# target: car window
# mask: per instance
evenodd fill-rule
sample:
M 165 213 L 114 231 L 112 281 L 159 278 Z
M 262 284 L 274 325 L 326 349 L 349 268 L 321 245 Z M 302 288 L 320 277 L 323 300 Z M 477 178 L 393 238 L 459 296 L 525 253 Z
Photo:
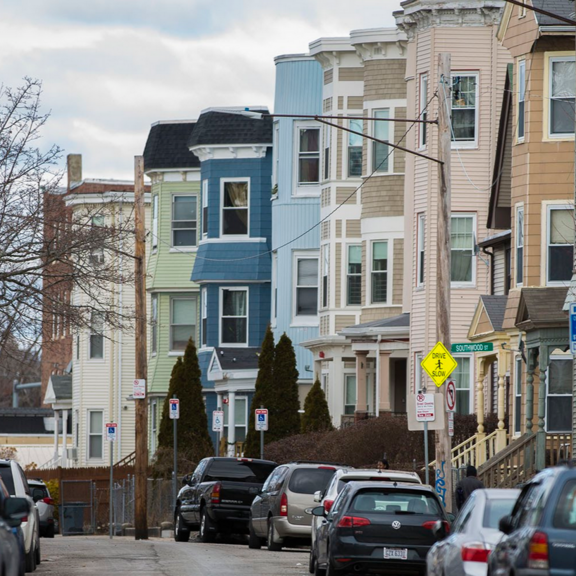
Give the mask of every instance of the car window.
M 15 486 L 11 468 L 8 464 L 8 466 L 0 466 L 0 475 L 8 491 L 11 496 L 15 496 L 16 494 L 15 490 Z
M 522 515 L 525 513 L 525 508 L 528 501 L 531 495 L 540 483 L 536 482 L 535 483 L 531 483 L 524 486 L 520 495 L 513 508 L 511 515 L 512 515 L 512 519 L 511 523 L 513 528 L 519 527 Z
M 340 510 L 348 495 L 350 491 L 349 485 L 346 485 L 344 489 L 339 493 L 335 500 L 329 513 L 328 518 L 333 518 Z
M 206 467 L 208 460 L 204 459 L 198 465 L 193 474 L 193 477 L 198 481 L 200 481 Z
M 49 497 L 49 494 L 46 486 L 42 485 L 33 484 L 29 486 L 34 493 L 38 492 L 42 494 L 42 498 L 46 498 Z
M 543 488 L 541 483 L 536 483 L 528 494 L 518 516 L 518 520 L 514 527 L 529 525 L 533 524 L 535 513 L 535 503 L 539 500 L 543 493 Z
M 362 490 L 356 493 L 350 507 L 350 511 L 362 513 L 402 514 L 443 515 L 440 506 L 434 495 L 428 492 L 422 492 L 410 490 L 369 488 Z
M 28 495 L 32 494 L 31 493 L 29 485 L 24 473 L 21 467 L 18 464 L 18 470 L 21 478 L 25 493 Z
M 325 468 L 299 468 L 295 469 L 290 479 L 288 488 L 292 492 L 299 494 L 312 494 L 319 490 L 324 491 L 334 472 L 334 468 Z
M 570 480 L 565 484 L 557 504 L 553 519 L 553 525 L 557 528 L 571 530 L 576 530 L 576 480 Z
M 213 460 L 208 466 L 204 481 L 208 482 L 221 480 L 222 481 L 227 481 L 253 483 L 258 483 L 263 484 L 276 465 L 271 463 L 254 462 L 247 460 Z
M 500 519 L 510 514 L 516 500 L 513 496 L 512 498 L 500 498 L 491 500 L 487 500 L 483 518 L 483 527 L 498 529 Z
M 476 496 L 473 492 L 472 494 L 466 502 L 464 506 L 461 510 L 458 516 L 456 521 L 453 526 L 451 532 L 457 533 L 464 532 L 466 526 L 472 514 L 472 512 L 476 503 Z

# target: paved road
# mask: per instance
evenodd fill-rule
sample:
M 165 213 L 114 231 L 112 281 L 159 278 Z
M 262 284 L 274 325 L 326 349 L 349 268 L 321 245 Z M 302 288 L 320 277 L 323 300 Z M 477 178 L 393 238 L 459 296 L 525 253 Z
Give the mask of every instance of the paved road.
M 265 550 L 249 550 L 247 544 L 204 544 L 194 541 L 187 543 L 179 543 L 166 539 L 154 539 L 138 542 L 131 538 L 116 537 L 111 541 L 106 537 L 57 537 L 53 539 L 41 539 L 42 561 L 35 574 L 50 574 L 54 576 L 92 576 L 141 575 L 152 574 L 166 576 L 192 575 L 197 576 L 308 576 L 308 552 L 303 549 L 291 549 L 276 553 Z

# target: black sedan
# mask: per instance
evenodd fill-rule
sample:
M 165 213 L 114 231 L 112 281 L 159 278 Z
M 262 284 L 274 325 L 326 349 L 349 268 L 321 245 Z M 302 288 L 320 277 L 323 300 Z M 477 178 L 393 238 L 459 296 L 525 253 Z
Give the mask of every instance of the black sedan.
M 312 509 L 312 514 L 326 517 L 317 533 L 315 554 L 317 559 L 315 574 L 319 576 L 330 576 L 353 573 L 377 573 L 398 575 L 407 574 L 426 574 L 426 555 L 436 539 L 432 530 L 440 521 L 444 532 L 449 530 L 448 519 L 439 499 L 433 490 L 428 486 L 377 482 L 350 482 L 339 495 L 327 515 L 322 506 Z

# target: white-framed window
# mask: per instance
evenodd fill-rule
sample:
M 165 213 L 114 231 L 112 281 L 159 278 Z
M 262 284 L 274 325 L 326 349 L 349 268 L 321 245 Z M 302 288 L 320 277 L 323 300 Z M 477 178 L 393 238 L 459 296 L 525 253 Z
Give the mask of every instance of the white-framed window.
M 197 297 L 179 297 L 171 297 L 170 304 L 170 351 L 177 352 L 183 352 L 186 348 L 189 339 L 191 338 L 196 341 L 197 305 Z
M 197 195 L 172 195 L 172 247 L 193 247 L 197 245 Z
M 278 184 L 279 168 L 279 122 L 275 121 L 273 127 L 273 152 L 272 173 L 272 190 L 273 194 Z
M 372 171 L 383 173 L 390 172 L 390 167 L 392 166 L 390 148 L 387 144 L 372 141 Z M 389 122 L 384 121 L 372 120 L 372 135 L 379 140 L 385 141 L 389 141 Z M 389 109 L 382 109 L 380 110 L 373 110 L 372 115 L 375 118 L 380 118 L 385 119 L 390 118 L 390 113 Z
M 158 202 L 159 198 L 157 193 L 152 196 L 152 250 L 155 251 L 158 245 Z
M 451 219 L 451 280 L 453 285 L 457 285 L 472 286 L 475 282 L 475 215 L 469 214 L 452 214 Z
M 244 346 L 248 345 L 248 288 L 244 287 L 231 287 L 229 288 L 221 288 L 221 325 L 220 344 L 231 346 Z
M 88 459 L 97 459 L 99 460 L 103 458 L 103 435 L 104 429 L 103 414 L 103 410 L 88 410 Z
M 552 205 L 548 207 L 547 257 L 547 285 L 563 285 L 571 280 L 573 267 L 573 253 L 575 232 L 574 225 L 574 210 L 572 206 L 568 205 Z
M 104 246 L 92 246 L 90 254 L 90 262 L 93 264 L 100 264 L 104 262 Z M 105 226 L 105 216 L 100 214 L 92 216 L 91 220 L 91 224 L 93 228 Z
M 322 307 L 327 309 L 329 295 L 328 291 L 329 283 L 329 269 L 330 249 L 330 245 L 326 244 L 323 248 L 322 279 Z
M 271 291 L 271 318 L 272 326 L 276 326 L 277 316 L 278 311 L 277 307 L 278 301 L 278 254 L 275 250 L 272 253 L 272 268 Z
M 388 303 L 388 241 L 376 241 L 371 243 L 371 268 L 370 272 L 371 284 L 371 303 L 376 304 L 384 304 Z
M 427 109 L 428 79 L 428 74 L 420 74 L 420 91 L 419 95 L 420 105 L 420 120 L 426 121 L 428 117 Z M 427 124 L 423 123 L 419 123 L 419 147 L 422 148 L 426 147 L 427 143 Z
M 330 180 L 330 150 L 331 126 L 324 126 L 324 156 L 323 160 L 324 172 L 324 180 Z
M 514 435 L 520 435 L 521 431 L 522 417 L 521 419 L 522 397 L 522 381 L 523 363 L 522 358 L 519 356 L 515 358 L 514 388 Z
M 150 320 L 151 328 L 151 352 L 154 356 L 157 352 L 158 342 L 158 294 L 155 293 L 151 295 L 151 322 Z
M 518 108 L 517 131 L 517 138 L 519 142 L 524 141 L 525 133 L 525 100 L 526 78 L 525 70 L 526 72 L 526 60 L 521 60 L 518 64 Z
M 299 122 L 295 124 L 296 131 L 297 170 L 296 175 L 298 187 L 315 186 L 319 184 L 320 178 L 320 128 L 312 125 L 308 125 Z
M 516 214 L 516 222 L 515 255 L 516 263 L 515 261 L 516 275 L 516 286 L 521 286 L 523 283 L 523 259 L 524 237 L 524 206 L 518 206 Z
M 423 357 L 422 353 L 416 353 L 414 357 L 414 371 L 415 389 L 415 393 L 417 393 L 423 389 L 424 382 L 423 371 L 421 364 Z
M 104 323 L 102 315 L 98 312 L 94 311 L 91 314 L 90 332 L 89 343 L 89 359 L 104 359 L 104 337 L 103 333 L 104 329 Z
M 344 410 L 344 414 L 354 414 L 356 409 L 356 393 L 356 374 L 345 374 L 345 387 Z
M 348 133 L 348 144 L 347 148 L 348 168 L 348 177 L 358 177 L 362 176 L 362 157 L 363 137 L 358 134 Z M 363 133 L 363 122 L 362 118 L 354 118 L 349 120 L 349 128 L 356 132 Z
M 546 407 L 546 428 L 547 432 L 570 432 L 572 428 L 572 355 L 566 357 L 560 356 L 551 356 L 548 372 L 547 384 Z
M 352 306 L 361 305 L 362 268 L 362 245 L 348 245 L 347 280 L 347 305 Z
M 202 346 L 207 346 L 207 326 L 208 304 L 208 292 L 206 287 L 203 287 L 201 291 L 201 342 Z
M 562 56 L 549 58 L 549 84 L 548 88 L 550 96 L 549 101 L 549 137 L 559 137 L 574 136 L 574 130 L 575 90 L 576 74 L 575 60 L 574 56 Z
M 450 380 L 454 381 L 456 389 L 456 412 L 464 415 L 472 413 L 473 399 L 473 394 L 472 377 L 471 368 L 472 364 L 470 356 L 455 356 L 457 366 L 450 376 Z
M 479 73 L 458 73 L 452 72 L 452 92 L 451 119 L 453 135 L 453 141 L 458 145 L 475 144 L 477 140 L 478 109 L 477 105 L 478 85 Z
M 157 399 L 153 398 L 151 401 L 150 413 L 151 423 L 151 437 L 150 439 L 151 455 L 155 454 L 157 446 L 157 430 L 158 422 Z
M 202 183 L 202 237 L 207 239 L 208 231 L 208 180 L 203 180 Z
M 307 320 L 317 321 L 318 307 L 318 258 L 317 253 L 313 254 L 307 253 L 294 253 L 294 319 L 298 321 Z
M 418 287 L 424 286 L 425 276 L 425 213 L 418 214 L 417 223 L 417 276 L 416 283 Z
M 234 421 L 235 431 L 235 442 L 242 442 L 245 440 L 247 432 L 248 414 L 248 402 L 246 397 L 238 396 L 235 399 Z M 229 404 L 223 404 L 224 418 L 224 422 L 225 422 L 223 435 L 227 438 L 228 437 L 229 417 Z
M 221 181 L 222 214 L 221 223 L 221 236 L 247 236 L 249 233 L 249 209 L 250 187 L 250 178 L 244 178 L 228 179 L 222 178 Z

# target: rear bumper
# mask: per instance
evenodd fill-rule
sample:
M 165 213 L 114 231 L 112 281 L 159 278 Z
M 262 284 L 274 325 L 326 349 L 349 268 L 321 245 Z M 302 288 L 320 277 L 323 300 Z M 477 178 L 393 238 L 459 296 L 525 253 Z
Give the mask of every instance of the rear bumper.
M 464 562 L 462 563 L 464 570 L 464 576 L 486 576 L 488 567 L 487 563 L 477 562 Z
M 393 576 L 399 576 L 426 575 L 426 565 L 425 561 L 412 561 L 408 560 L 404 561 L 390 560 L 392 561 L 378 560 L 371 558 L 353 558 L 346 562 L 336 560 L 335 558 L 332 562 L 332 566 L 336 574 L 348 574 L 356 571 L 363 574 L 383 574 Z
M 249 507 L 237 508 L 208 508 L 208 512 L 210 517 L 218 526 L 221 529 L 231 526 L 236 531 L 248 532 L 248 526 L 250 510 Z
M 301 525 L 291 524 L 286 517 L 274 517 L 274 528 L 279 537 L 284 538 L 296 538 L 306 540 L 310 540 L 311 536 L 311 525 Z

